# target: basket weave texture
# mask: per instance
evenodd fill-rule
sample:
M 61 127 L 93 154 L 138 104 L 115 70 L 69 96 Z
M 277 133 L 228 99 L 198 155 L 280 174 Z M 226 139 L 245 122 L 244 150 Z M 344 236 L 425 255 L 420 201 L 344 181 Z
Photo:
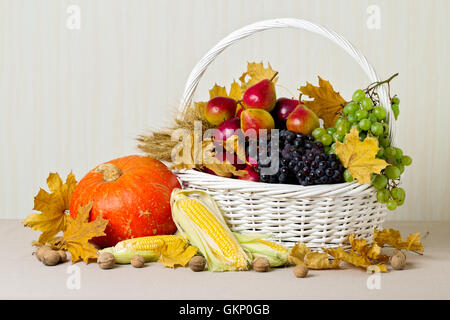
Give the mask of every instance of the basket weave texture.
M 314 249 L 334 247 L 344 245 L 348 235 L 353 233 L 371 242 L 374 228 L 381 228 L 388 210 L 376 200 L 376 191 L 369 185 L 361 185 L 357 182 L 328 185 L 305 186 L 260 183 L 220 177 L 192 170 L 175 172 L 184 188 L 204 190 L 210 194 L 218 203 L 232 231 L 239 232 L 259 232 L 268 233 L 273 236 L 273 240 L 291 248 L 296 242 L 302 242 Z M 292 28 L 303 29 L 324 36 L 337 44 L 356 60 L 372 82 L 380 81 L 375 72 L 360 51 L 355 48 L 343 37 L 318 25 L 304 20 L 284 18 L 258 22 L 242 28 L 228 35 L 209 51 L 205 55 L 194 68 L 188 79 L 180 107 L 183 111 L 191 102 L 199 81 L 209 65 L 224 49 L 241 39 L 264 30 L 278 28 Z M 382 104 L 387 110 L 390 129 L 390 139 L 394 140 L 395 134 L 392 110 L 385 107 L 390 105 L 386 88 L 380 85 L 377 92 Z

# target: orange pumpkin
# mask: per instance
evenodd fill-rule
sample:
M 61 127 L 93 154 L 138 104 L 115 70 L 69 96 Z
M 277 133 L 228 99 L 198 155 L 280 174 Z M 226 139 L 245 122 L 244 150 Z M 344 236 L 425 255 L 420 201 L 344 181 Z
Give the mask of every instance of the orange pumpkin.
M 85 175 L 76 187 L 72 195 L 70 205 L 70 214 L 74 219 L 77 214 L 77 208 L 81 205 L 83 206 L 93 201 L 93 205 L 90 215 L 90 221 L 95 220 L 100 214 L 110 222 L 105 230 L 106 236 L 94 238 L 92 242 L 101 247 L 113 246 L 121 240 L 137 237 L 168 234 L 172 234 L 177 230 L 171 216 L 170 197 L 173 188 L 180 188 L 180 184 L 174 174 L 161 162 L 148 157 L 133 155 L 116 159 L 98 166 Z

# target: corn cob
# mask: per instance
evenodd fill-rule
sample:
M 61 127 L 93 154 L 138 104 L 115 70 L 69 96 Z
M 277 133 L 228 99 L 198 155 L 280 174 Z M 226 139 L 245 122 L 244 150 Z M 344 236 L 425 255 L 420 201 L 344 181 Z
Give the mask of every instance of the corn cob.
M 145 262 L 157 261 L 161 254 L 161 250 L 167 246 L 173 246 L 182 243 L 183 245 L 187 245 L 187 241 L 182 237 L 175 235 L 161 235 L 159 236 L 154 236 L 142 237 L 124 240 L 118 243 L 113 247 L 106 248 L 100 251 L 103 252 L 109 252 L 113 254 L 117 263 L 124 264 L 130 263 L 132 255 L 143 255 Z
M 181 235 L 185 237 L 191 244 L 199 249 L 207 261 L 207 266 L 210 271 L 222 271 L 247 270 L 250 259 L 228 227 L 213 199 L 205 192 L 193 190 L 187 191 L 177 189 L 172 192 L 171 201 L 173 219 Z M 197 198 L 193 198 L 189 196 L 197 196 Z
M 263 238 L 267 238 L 268 236 L 264 234 L 253 233 L 243 234 L 235 233 L 236 238 L 247 253 L 252 256 L 253 259 L 259 257 L 264 257 L 268 259 L 271 267 L 275 267 L 279 266 L 284 265 L 288 262 L 289 250 L 282 246 L 273 242 L 262 239 Z

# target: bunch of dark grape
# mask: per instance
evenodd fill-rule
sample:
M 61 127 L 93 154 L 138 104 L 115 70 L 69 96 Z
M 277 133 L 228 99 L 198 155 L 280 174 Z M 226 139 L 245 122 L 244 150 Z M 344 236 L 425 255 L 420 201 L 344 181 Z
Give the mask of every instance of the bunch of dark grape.
M 260 152 L 266 152 L 270 156 L 272 148 L 278 147 L 279 166 L 277 172 L 271 175 L 263 174 L 262 169 L 270 166 L 273 159 L 260 157 L 258 160 L 258 168 L 260 172 L 260 181 L 269 183 L 298 184 L 305 186 L 323 184 L 331 184 L 344 182 L 343 173 L 344 169 L 340 162 L 334 154 L 326 154 L 322 142 L 315 142 L 313 135 L 305 135 L 287 130 L 281 130 L 280 133 L 278 146 L 274 145 L 272 140 L 269 142 L 265 151 L 260 148 Z

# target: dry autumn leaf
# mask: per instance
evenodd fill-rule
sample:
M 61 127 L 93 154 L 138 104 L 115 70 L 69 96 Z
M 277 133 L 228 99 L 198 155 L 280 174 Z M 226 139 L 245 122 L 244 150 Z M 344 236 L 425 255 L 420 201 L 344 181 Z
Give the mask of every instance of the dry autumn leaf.
M 23 222 L 25 226 L 42 232 L 37 243 L 33 243 L 36 245 L 43 245 L 57 235 L 60 231 L 64 231 L 68 217 L 64 212 L 69 209 L 70 199 L 77 182 L 72 172 L 67 177 L 64 185 L 58 173 L 50 173 L 47 182 L 50 192 L 41 189 L 34 199 L 34 205 L 33 210 L 41 211 L 41 214 L 34 213 L 29 215 Z
M 420 239 L 420 233 L 409 234 L 405 241 L 402 241 L 401 235 L 399 231 L 392 229 L 385 229 L 381 231 L 375 228 L 374 231 L 373 241 L 377 243 L 380 246 L 388 245 L 393 247 L 399 250 L 404 250 L 415 251 L 419 253 L 423 253 L 424 249 L 423 245 Z
M 313 111 L 319 118 L 323 119 L 325 128 L 329 128 L 334 126 L 335 122 L 346 103 L 346 101 L 341 97 L 339 93 L 335 91 L 329 81 L 323 80 L 319 75 L 319 86 L 314 86 L 307 82 L 306 86 L 303 86 L 298 89 L 303 95 L 307 95 L 314 100 L 308 101 L 303 101 L 307 107 Z
M 340 261 L 339 259 L 329 260 L 328 254 L 319 252 L 313 252 L 303 243 L 297 243 L 291 250 L 288 260 L 290 263 L 294 263 L 297 265 L 304 264 L 307 268 L 316 270 L 331 269 L 335 269 L 339 267 Z
M 228 94 L 225 88 L 216 84 L 215 84 L 213 88 L 209 90 L 210 99 L 220 96 L 221 97 L 228 97 L 233 99 L 237 101 L 241 99 L 242 97 L 243 92 L 239 84 L 235 81 L 234 80 L 230 87 L 230 91 Z
M 247 65 L 247 71 L 243 73 L 239 79 L 241 83 L 240 87 L 243 92 L 249 87 L 265 79 L 272 79 L 277 72 L 270 67 L 272 66 L 268 62 L 268 67 L 264 68 L 263 62 L 257 63 L 254 62 L 250 63 L 250 61 Z M 275 84 L 278 78 L 276 77 L 271 81 Z
M 370 183 L 370 179 L 371 173 L 376 173 L 378 174 L 389 164 L 384 160 L 376 158 L 376 155 L 379 150 L 378 141 L 376 138 L 366 137 L 364 141 L 359 141 L 359 134 L 357 128 L 353 128 L 345 137 L 345 142 L 343 143 L 336 141 L 336 147 L 335 152 L 339 157 L 342 164 L 360 184 L 366 184 Z
M 197 148 L 194 142 L 195 138 L 192 133 L 186 135 L 183 140 L 183 144 L 181 144 L 176 148 L 174 148 L 173 162 L 171 168 L 179 170 L 183 170 L 196 169 L 201 170 L 206 168 L 214 172 L 216 175 L 224 177 L 241 176 L 246 174 L 246 170 L 237 170 L 235 166 L 226 160 L 223 161 L 214 156 L 214 151 L 215 147 L 213 142 L 210 138 L 202 141 L 198 141 Z
M 189 262 L 191 258 L 197 254 L 198 249 L 185 243 L 181 241 L 177 241 L 170 244 L 165 244 L 163 248 L 161 249 L 161 253 L 160 257 L 158 261 L 162 263 L 165 267 L 174 268 L 177 266 L 185 267 Z
M 349 242 L 352 248 L 350 251 L 346 251 L 341 247 L 337 248 L 323 249 L 327 253 L 337 259 L 345 261 L 355 266 L 364 268 L 366 269 L 371 266 L 377 266 L 380 272 L 388 272 L 387 267 L 383 264 L 377 262 L 382 261 L 387 261 L 386 256 L 381 255 L 381 247 L 374 243 L 370 246 L 365 239 L 355 239 L 355 235 L 351 234 L 349 237 Z M 376 260 L 376 263 L 375 263 L 371 260 Z
M 63 236 L 54 239 L 47 244 L 55 248 L 65 250 L 70 252 L 72 257 L 72 262 L 82 260 L 88 263 L 90 259 L 96 259 L 98 249 L 89 242 L 92 238 L 106 235 L 104 231 L 108 223 L 109 222 L 100 216 L 95 220 L 89 223 L 89 216 L 93 204 L 92 202 L 84 206 L 80 206 L 78 209 L 78 213 L 75 219 L 71 218 L 67 218 L 67 224 Z

